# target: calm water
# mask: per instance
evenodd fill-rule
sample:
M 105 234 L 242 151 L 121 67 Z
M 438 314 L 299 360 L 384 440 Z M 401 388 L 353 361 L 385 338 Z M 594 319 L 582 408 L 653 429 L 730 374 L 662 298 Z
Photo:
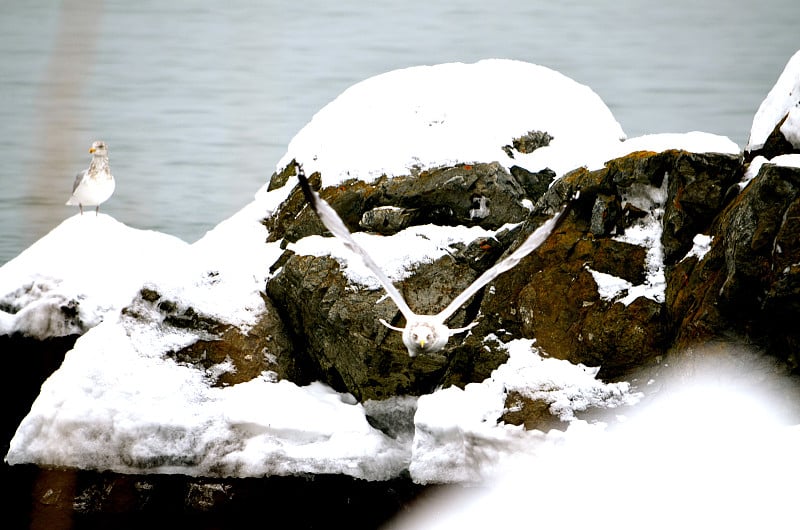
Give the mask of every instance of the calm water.
M 742 146 L 746 142 L 753 114 L 800 43 L 796 25 L 800 15 L 798 0 L 751 1 L 617 0 L 612 7 L 596 1 L 418 1 L 205 1 L 181 2 L 110 0 L 104 1 L 0 0 L 0 264 L 5 263 L 76 210 L 65 206 L 75 172 L 88 166 L 90 142 L 102 138 L 108 143 L 118 191 L 101 209 L 131 226 L 168 232 L 191 242 L 250 201 L 254 192 L 269 178 L 291 137 L 322 107 L 349 86 L 372 75 L 407 66 L 498 57 L 519 59 L 549 66 L 591 87 L 605 100 L 630 137 L 651 132 L 707 131 L 728 136 Z

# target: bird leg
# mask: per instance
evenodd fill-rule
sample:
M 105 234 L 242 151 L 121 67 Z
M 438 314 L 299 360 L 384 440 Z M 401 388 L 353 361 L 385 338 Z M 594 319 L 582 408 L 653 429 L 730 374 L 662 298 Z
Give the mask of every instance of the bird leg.
M 99 205 L 97 205 L 96 208 L 96 216 L 100 215 L 99 214 Z
M 83 215 L 83 211 L 82 204 L 79 203 L 80 213 L 82 215 Z

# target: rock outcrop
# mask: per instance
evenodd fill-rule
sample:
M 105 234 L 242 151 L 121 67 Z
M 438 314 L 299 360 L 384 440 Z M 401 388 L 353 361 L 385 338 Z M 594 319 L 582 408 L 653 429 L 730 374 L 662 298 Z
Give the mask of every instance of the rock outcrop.
M 493 166 L 461 166 L 417 174 L 418 188 L 411 177 L 346 184 L 321 190 L 322 195 L 339 210 L 352 232 L 363 230 L 362 219 L 377 208 L 394 207 L 408 211 L 412 204 L 423 204 L 407 217 L 408 222 L 475 223 L 494 227 L 511 222 L 522 223 L 491 238 L 477 240 L 432 263 L 422 264 L 398 286 L 414 309 L 435 314 L 479 274 L 516 245 L 545 218 L 548 209 L 580 190 L 571 215 L 544 245 L 488 287 L 452 319 L 460 326 L 477 318 L 479 324 L 468 337 L 459 337 L 440 355 L 409 359 L 398 336 L 379 324 L 378 319 L 396 320 L 399 312 L 390 302 L 378 303 L 385 293 L 351 286 L 334 258 L 285 254 L 266 290 L 296 340 L 297 363 L 313 368 L 313 375 L 362 399 L 379 399 L 394 395 L 423 394 L 436 387 L 481 381 L 505 359 L 484 337 L 531 338 L 550 356 L 601 368 L 600 377 L 618 379 L 680 347 L 734 337 L 758 343 L 796 368 L 798 336 L 790 325 L 798 316 L 798 168 L 765 164 L 750 185 L 738 190 L 746 167 L 737 155 L 667 151 L 638 152 L 610 161 L 601 170 L 578 169 L 562 177 L 540 196 L 529 195 L 515 175 Z M 322 226 L 302 204 L 298 188 L 285 203 L 292 208 L 268 220 L 280 232 L 298 237 L 323 232 Z M 534 206 L 532 211 L 502 208 L 502 223 L 491 215 L 478 219 L 467 214 L 477 182 L 484 186 L 480 194 L 496 205 L 501 188 L 515 200 L 528 199 Z M 609 297 L 601 294 L 596 278 L 603 275 L 623 280 L 630 286 Z M 635 243 L 628 235 L 649 223 L 656 223 L 658 240 Z M 449 181 L 454 176 L 467 186 L 438 195 L 428 182 Z M 693 251 L 696 235 L 709 237 L 709 251 L 703 255 Z M 485 190 L 485 177 L 490 174 L 495 194 Z M 386 190 L 404 186 L 403 198 Z M 642 286 L 651 294 L 629 295 Z
M 384 327 L 379 320 L 402 326 L 403 317 L 382 290 L 353 281 L 342 262 L 334 256 L 305 254 L 296 250 L 303 239 L 327 233 L 293 182 L 297 161 L 289 162 L 272 176 L 267 189 L 287 192 L 279 207 L 258 214 L 269 235 L 258 244 L 279 250 L 253 279 L 245 319 L 234 322 L 214 313 L 214 296 L 179 299 L 181 284 L 171 290 L 148 283 L 113 312 L 125 334 L 151 328 L 176 341 L 163 354 L 170 362 L 200 370 L 213 387 L 231 387 L 268 376 L 302 385 L 317 381 L 349 396 L 352 406 L 369 403 L 360 419 L 393 442 L 413 436 L 416 396 L 484 381 L 510 358 L 504 344 L 514 339 L 533 339 L 543 355 L 599 369 L 600 379 L 625 380 L 642 367 L 654 365 L 681 348 L 734 338 L 754 343 L 796 372 L 800 369 L 800 329 L 796 325 L 800 311 L 800 167 L 754 160 L 799 152 L 795 137 L 798 107 L 790 105 L 770 125 L 772 132 L 740 154 L 680 150 L 636 151 L 608 161 L 600 168 L 581 167 L 564 173 L 523 161 L 558 143 L 562 132 L 534 129 L 490 147 L 508 160 L 412 167 L 408 173 L 337 180 L 315 171 L 310 182 L 340 215 L 351 232 L 368 232 L 402 245 L 402 233 L 424 227 L 479 227 L 485 235 L 449 245 L 436 259 L 415 261 L 395 284 L 416 313 L 436 314 L 481 274 L 512 251 L 565 201 L 573 202 L 568 217 L 540 247 L 477 293 L 447 322 L 454 328 L 477 322 L 471 331 L 455 336 L 440 353 L 409 357 L 399 334 Z M 513 390 L 505 390 L 505 410 L 488 419 L 540 430 L 563 427 L 549 404 Z M 181 483 L 180 499 L 198 513 L 211 506 L 230 506 L 231 492 L 250 490 L 237 481 L 194 479 Z M 59 340 L 38 341 L 19 332 L 0 337 L 4 351 L 45 350 L 50 371 L 77 338 L 64 332 Z M 174 479 L 134 480 L 121 478 L 123 494 L 145 507 L 156 488 L 169 488 Z M 74 326 L 75 303 L 48 313 L 47 328 L 83 331 L 84 322 L 103 322 L 100 308 Z M 108 511 L 102 485 L 112 479 L 97 474 L 73 507 L 77 511 Z M 225 296 L 214 269 L 200 270 L 192 287 Z M 600 143 L 617 149 L 615 120 L 610 120 Z M 17 315 L 23 309 L 4 299 L 1 310 Z M 403 502 L 419 493 L 415 485 L 400 493 Z M 400 412 L 391 410 L 393 399 L 407 399 Z M 359 493 L 362 483 L 347 478 L 346 486 Z M 223 274 L 229 282 L 240 270 L 232 266 Z M 443 120 L 425 120 L 424 127 L 442 126 Z M 575 144 L 560 144 L 558 162 L 563 163 L 563 151 Z M 391 422 L 402 415 L 401 434 Z M 384 499 L 394 500 L 391 482 Z M 38 373 L 34 379 L 40 383 L 48 374 Z
M 481 239 L 435 262 L 420 265 L 399 287 L 416 311 L 435 313 L 546 218 L 546 212 L 580 189 L 572 214 L 542 247 L 497 280 L 452 319 L 459 326 L 478 317 L 479 324 L 471 335 L 456 342 L 442 355 L 409 360 L 398 337 L 379 324 L 379 319 L 396 320 L 398 310 L 389 303 L 378 304 L 384 293 L 350 286 L 334 258 L 286 254 L 280 261 L 280 270 L 267 286 L 267 293 L 295 336 L 306 341 L 296 349 L 332 385 L 362 398 L 378 398 L 401 394 L 423 394 L 440 385 L 480 381 L 504 359 L 482 340 L 487 335 L 535 338 L 548 355 L 598 367 L 606 377 L 622 377 L 627 370 L 666 353 L 678 337 L 684 338 L 682 310 L 669 305 L 683 288 L 672 278 L 687 268 L 679 265 L 698 234 L 708 232 L 733 195 L 732 188 L 743 177 L 741 157 L 669 151 L 661 153 L 639 152 L 611 161 L 597 172 L 580 169 L 566 175 L 540 196 L 530 196 L 516 177 L 497 165 L 461 166 L 369 183 L 359 181 L 325 189 L 320 193 L 338 210 L 353 232 L 362 230 L 362 219 L 377 208 L 415 209 L 408 222 L 451 224 L 474 223 L 493 228 L 514 222 L 523 224 L 499 233 L 497 239 Z M 628 303 L 602 299 L 591 270 L 619 278 L 635 286 L 648 281 L 648 247 L 625 241 L 626 230 L 637 229 L 648 215 L 660 226 L 661 239 L 651 244 L 662 249 L 667 292 L 655 297 L 639 296 Z M 324 232 L 311 210 L 303 207 L 298 188 L 270 222 L 273 232 L 297 237 Z M 468 214 L 475 196 L 487 197 L 489 215 L 477 218 Z M 520 203 L 523 198 L 534 204 L 533 212 L 505 206 L 510 202 Z M 433 193 L 450 183 L 447 193 Z M 717 337 L 729 330 L 717 329 Z
M 715 219 L 710 231 L 713 241 L 710 251 L 701 259 L 690 257 L 676 266 L 669 279 L 668 306 L 675 319 L 677 347 L 732 333 L 744 335 L 763 344 L 775 355 L 788 361 L 792 369 L 797 369 L 800 334 L 794 324 L 800 315 L 800 266 L 800 168 L 765 164 L 756 177 Z

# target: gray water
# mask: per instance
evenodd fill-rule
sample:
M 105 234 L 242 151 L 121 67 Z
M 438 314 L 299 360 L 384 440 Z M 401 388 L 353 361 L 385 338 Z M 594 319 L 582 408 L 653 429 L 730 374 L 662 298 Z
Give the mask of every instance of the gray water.
M 290 139 L 321 108 L 352 84 L 377 74 L 407 66 L 498 57 L 518 59 L 549 66 L 592 88 L 602 97 L 630 137 L 648 133 L 698 130 L 725 135 L 744 147 L 754 113 L 800 42 L 798 1 L 647 0 L 583 1 L 366 1 L 164 1 L 0 0 L 0 264 L 5 263 L 76 211 L 65 205 L 75 173 L 88 165 L 88 148 L 96 138 L 107 141 L 118 190 L 100 210 L 133 227 L 163 231 L 191 242 L 249 202 L 257 189 L 271 176 Z

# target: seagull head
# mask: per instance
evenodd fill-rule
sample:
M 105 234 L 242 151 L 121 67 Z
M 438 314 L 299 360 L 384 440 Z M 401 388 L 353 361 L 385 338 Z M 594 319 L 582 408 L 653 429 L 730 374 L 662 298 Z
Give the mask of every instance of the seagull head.
M 89 153 L 93 154 L 96 156 L 102 156 L 107 154 L 107 146 L 104 141 L 99 140 L 94 142 L 89 149 Z
M 418 315 L 415 319 L 407 323 L 402 335 L 403 342 L 407 349 L 410 356 L 413 357 L 419 353 L 433 353 L 442 349 L 447 343 L 451 333 L 447 326 L 435 319 L 428 316 Z

